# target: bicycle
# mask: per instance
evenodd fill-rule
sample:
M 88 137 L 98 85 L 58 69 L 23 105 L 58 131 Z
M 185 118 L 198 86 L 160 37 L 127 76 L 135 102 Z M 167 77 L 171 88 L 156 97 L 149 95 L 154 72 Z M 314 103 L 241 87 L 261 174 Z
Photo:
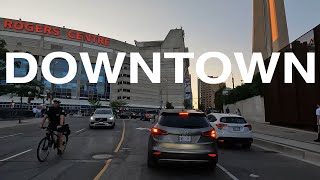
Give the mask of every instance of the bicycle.
M 63 131 L 63 127 L 58 129 L 58 130 L 47 127 L 43 127 L 42 129 L 47 129 L 46 136 L 39 142 L 37 150 L 37 159 L 41 162 L 45 162 L 48 157 L 52 149 L 59 149 L 58 134 L 53 131 L 55 131 L 60 132 L 61 130 L 59 129 L 62 129 L 63 147 L 62 152 L 64 152 L 66 148 L 68 141 L 68 136 L 70 133 L 69 126 L 67 125 L 63 125 L 68 129 L 67 131 Z M 43 153 L 45 154 L 42 154 Z M 45 156 L 42 156 L 43 155 Z

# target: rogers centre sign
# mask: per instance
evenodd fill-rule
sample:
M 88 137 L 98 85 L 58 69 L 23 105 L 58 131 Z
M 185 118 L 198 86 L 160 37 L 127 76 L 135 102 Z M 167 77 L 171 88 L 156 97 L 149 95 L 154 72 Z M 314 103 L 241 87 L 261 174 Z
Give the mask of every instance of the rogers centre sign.
M 23 31 L 32 32 L 36 33 L 49 35 L 54 36 L 60 36 L 61 34 L 61 28 L 56 27 L 52 26 L 34 23 L 19 21 L 4 19 L 3 24 L 3 28 L 6 29 L 12 29 L 18 31 Z M 110 39 L 105 37 L 95 35 L 87 33 L 77 31 L 73 30 L 67 30 L 67 37 L 72 40 L 76 40 L 99 44 L 101 45 L 108 46 L 110 45 Z

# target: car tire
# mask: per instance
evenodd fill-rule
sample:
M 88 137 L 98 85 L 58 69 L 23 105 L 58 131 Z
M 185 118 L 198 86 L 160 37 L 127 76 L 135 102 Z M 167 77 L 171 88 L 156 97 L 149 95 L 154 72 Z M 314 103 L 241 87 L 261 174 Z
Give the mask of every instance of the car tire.
M 156 160 L 150 153 L 149 151 L 148 156 L 147 164 L 149 168 L 156 168 L 158 164 Z
M 210 160 L 208 164 L 208 168 L 211 170 L 215 170 L 216 168 L 216 164 L 218 163 L 214 160 Z
M 93 126 L 89 125 L 89 128 L 91 129 L 95 128 Z
M 247 144 L 242 144 L 242 147 L 245 149 L 250 149 L 251 148 L 251 144 L 253 143 L 245 143 Z
M 115 125 L 115 122 L 111 127 L 111 129 L 114 129 Z

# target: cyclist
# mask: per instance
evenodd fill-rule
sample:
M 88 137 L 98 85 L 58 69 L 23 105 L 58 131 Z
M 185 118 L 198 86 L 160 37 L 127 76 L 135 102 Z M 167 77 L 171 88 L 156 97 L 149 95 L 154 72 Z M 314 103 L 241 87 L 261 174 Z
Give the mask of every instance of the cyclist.
M 65 112 L 64 110 L 60 105 L 61 102 L 57 99 L 53 100 L 53 106 L 48 108 L 44 115 L 43 119 L 40 124 L 40 128 L 43 128 L 44 123 L 48 117 L 49 120 L 49 123 L 48 128 L 50 128 L 56 131 L 64 125 L 65 117 Z M 59 145 L 58 150 L 58 155 L 62 155 L 63 140 L 62 136 L 62 132 L 58 132 L 58 141 Z

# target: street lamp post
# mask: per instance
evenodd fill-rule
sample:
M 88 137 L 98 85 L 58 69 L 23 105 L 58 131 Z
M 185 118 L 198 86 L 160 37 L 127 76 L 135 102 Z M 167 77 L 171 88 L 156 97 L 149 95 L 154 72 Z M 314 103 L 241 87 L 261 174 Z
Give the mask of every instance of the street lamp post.
M 29 91 L 28 94 L 28 101 L 29 105 L 28 106 L 28 110 L 30 110 L 31 104 L 31 99 L 30 101 L 32 92 Z

